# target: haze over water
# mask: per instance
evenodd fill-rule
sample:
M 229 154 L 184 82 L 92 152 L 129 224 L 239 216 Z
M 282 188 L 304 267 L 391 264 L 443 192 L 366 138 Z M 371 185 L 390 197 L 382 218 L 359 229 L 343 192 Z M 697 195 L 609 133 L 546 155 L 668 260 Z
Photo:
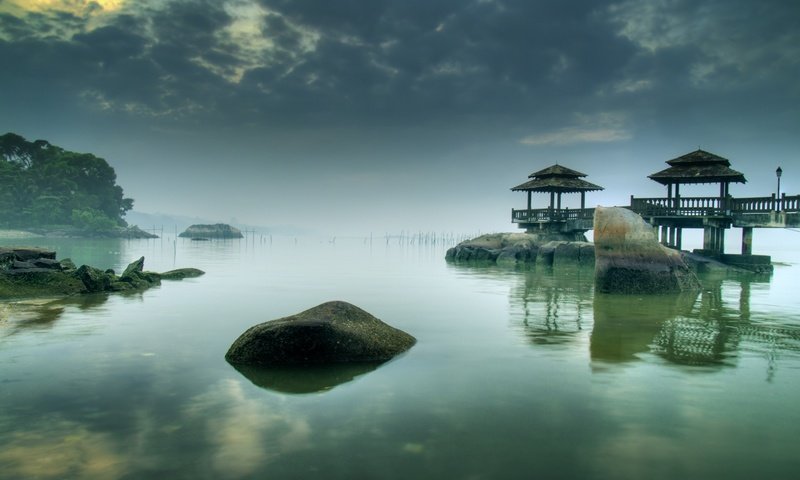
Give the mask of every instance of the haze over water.
M 79 297 L 42 305 L 5 303 L 0 320 L 0 478 L 302 478 L 319 475 L 331 478 L 530 478 L 533 473 L 544 478 L 792 478 L 799 465 L 795 450 L 800 414 L 795 407 L 800 394 L 800 305 L 793 285 L 800 259 L 796 253 L 770 277 L 702 277 L 703 291 L 695 295 L 643 297 L 594 294 L 592 269 L 518 271 L 491 267 L 461 267 L 444 263 L 445 245 L 421 245 L 395 240 L 288 238 L 193 242 L 168 236 L 157 240 L 119 241 L 38 240 L 77 262 L 119 269 L 144 254 L 146 268 L 157 272 L 187 265 L 202 268 L 207 275 L 129 295 Z M 292 314 L 333 298 L 351 302 L 419 339 L 410 351 L 385 365 L 310 371 L 241 372 L 228 365 L 222 357 L 232 341 L 252 324 Z

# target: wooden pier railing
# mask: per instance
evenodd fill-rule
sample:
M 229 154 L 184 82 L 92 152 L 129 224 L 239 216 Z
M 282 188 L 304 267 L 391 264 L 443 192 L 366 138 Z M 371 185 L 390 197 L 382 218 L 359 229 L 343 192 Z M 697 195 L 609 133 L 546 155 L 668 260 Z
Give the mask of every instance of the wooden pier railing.
M 539 222 L 562 221 L 582 219 L 592 219 L 594 214 L 594 208 L 574 209 L 565 208 L 561 209 L 542 208 L 540 209 L 519 209 L 521 210 L 512 209 L 512 222 L 519 223 Z
M 668 198 L 637 198 L 631 197 L 630 209 L 644 216 L 728 216 L 732 214 L 763 213 L 778 211 L 793 213 L 800 211 L 800 195 L 794 196 L 787 196 L 783 195 L 779 198 L 774 195 L 768 197 L 735 198 L 731 197 L 721 199 L 717 197 L 690 197 Z

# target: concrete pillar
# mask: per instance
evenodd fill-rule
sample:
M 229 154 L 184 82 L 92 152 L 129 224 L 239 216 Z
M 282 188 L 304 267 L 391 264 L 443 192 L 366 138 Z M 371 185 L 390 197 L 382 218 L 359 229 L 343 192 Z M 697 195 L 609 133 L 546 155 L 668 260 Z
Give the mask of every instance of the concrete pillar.
M 742 230 L 742 236 L 741 255 L 751 255 L 752 251 L 753 227 L 744 227 Z

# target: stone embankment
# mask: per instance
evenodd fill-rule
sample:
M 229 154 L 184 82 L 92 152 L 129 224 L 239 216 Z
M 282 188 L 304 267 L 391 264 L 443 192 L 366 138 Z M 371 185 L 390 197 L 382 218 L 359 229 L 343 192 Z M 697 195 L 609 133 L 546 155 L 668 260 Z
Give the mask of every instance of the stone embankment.
M 549 234 L 545 235 L 526 233 L 496 233 L 483 235 L 473 239 L 462 242 L 447 251 L 446 260 L 455 263 L 495 263 L 499 265 L 513 266 L 522 265 L 552 265 L 567 264 L 593 266 L 595 261 L 594 245 L 588 242 L 583 235 L 575 236 L 556 234 Z
M 160 273 L 144 271 L 144 256 L 131 263 L 119 277 L 112 269 L 104 270 L 86 265 L 77 266 L 68 258 L 56 260 L 56 252 L 35 248 L 0 248 L 0 298 L 47 296 L 56 296 L 103 292 L 117 292 L 146 289 L 160 284 L 161 280 L 180 280 L 184 278 L 201 276 L 204 272 L 198 269 L 186 268 Z

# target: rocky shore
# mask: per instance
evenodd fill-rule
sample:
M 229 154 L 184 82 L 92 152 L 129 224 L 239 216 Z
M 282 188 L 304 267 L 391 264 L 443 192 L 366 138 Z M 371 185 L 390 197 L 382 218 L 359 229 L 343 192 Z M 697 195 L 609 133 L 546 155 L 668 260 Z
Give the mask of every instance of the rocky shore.
M 493 233 L 483 235 L 460 243 L 446 252 L 446 260 L 451 263 L 476 265 L 489 264 L 511 267 L 529 267 L 539 265 L 553 266 L 572 265 L 594 268 L 596 263 L 595 244 L 587 241 L 582 235 L 578 238 L 555 234 L 544 235 L 524 233 Z M 697 274 L 741 274 L 746 275 L 763 272 L 744 269 L 697 253 L 666 249 L 679 256 L 682 262 L 692 271 Z
M 122 274 L 118 275 L 112 270 L 104 270 L 86 265 L 77 266 L 68 258 L 57 260 L 55 252 L 37 248 L 16 247 L 18 248 L 0 248 L 0 298 L 10 298 L 48 296 L 61 296 L 79 294 L 105 292 L 119 292 L 146 289 L 160 284 L 162 280 L 176 280 L 203 275 L 201 270 L 190 268 L 184 268 L 161 273 L 144 271 L 144 256 L 129 264 Z
M 462 242 L 447 251 L 445 259 L 453 263 L 494 263 L 505 266 L 546 265 L 551 266 L 561 264 L 567 264 L 593 266 L 595 261 L 594 250 L 594 245 L 586 240 L 583 235 L 573 236 L 558 234 L 495 233 L 482 235 L 473 239 Z

